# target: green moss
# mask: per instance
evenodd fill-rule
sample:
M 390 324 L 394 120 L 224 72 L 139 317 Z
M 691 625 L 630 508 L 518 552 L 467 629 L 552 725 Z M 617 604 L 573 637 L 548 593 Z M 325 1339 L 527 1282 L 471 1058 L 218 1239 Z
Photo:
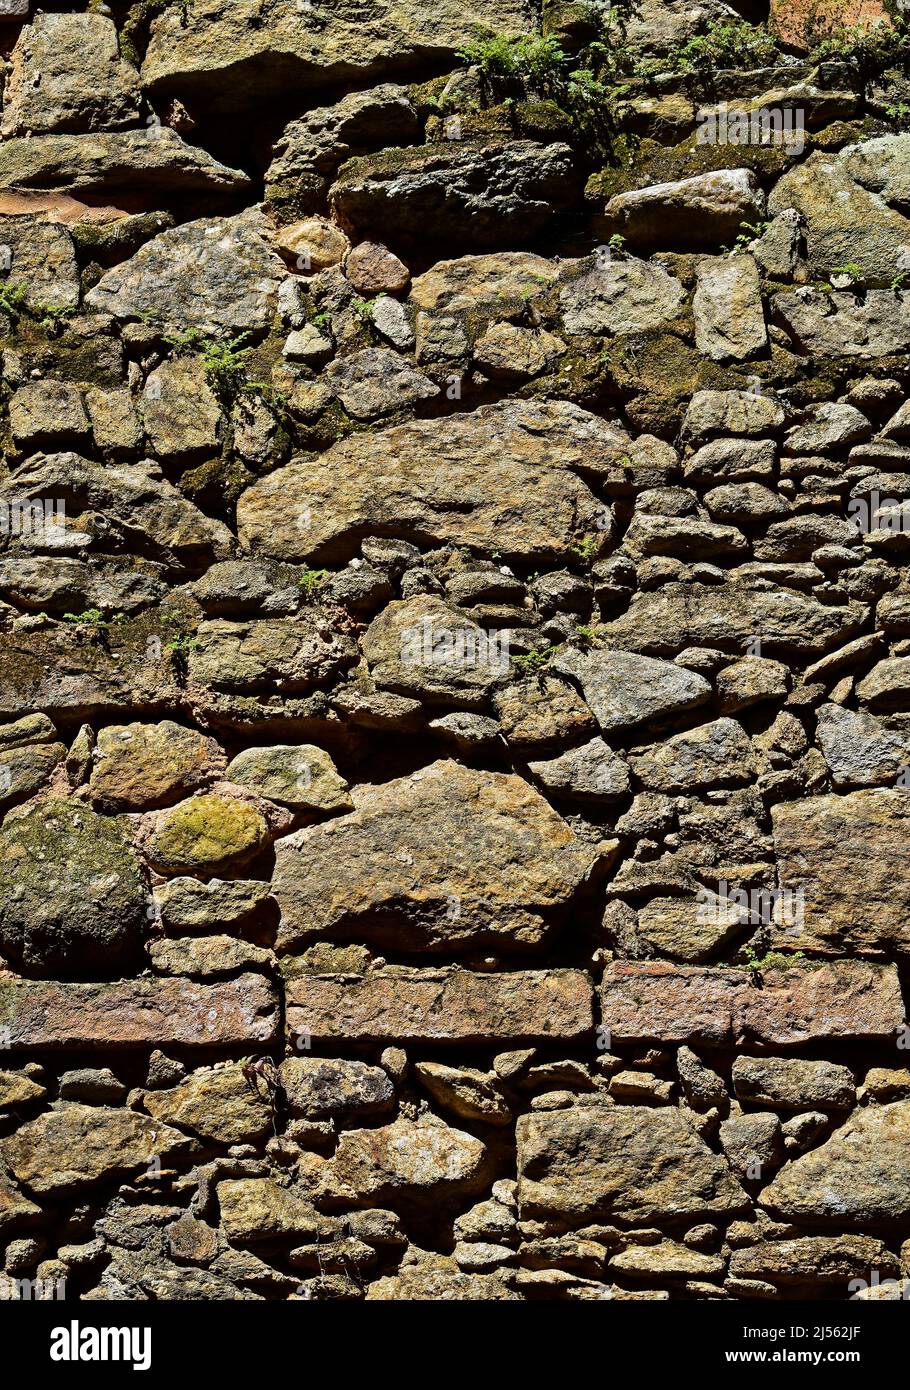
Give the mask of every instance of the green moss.
M 60 380 L 90 386 L 110 387 L 122 385 L 123 376 L 123 357 L 120 342 L 107 335 L 83 336 L 68 329 L 65 315 L 49 315 L 45 312 L 39 317 L 22 316 L 3 340 L 5 345 L 19 353 L 26 376 L 36 369 L 43 375 L 50 374 Z
M 242 801 L 208 795 L 203 795 L 175 807 L 162 817 L 154 834 L 150 850 L 152 861 L 159 866 L 174 871 L 213 870 L 237 858 L 246 858 L 268 841 L 267 824 L 254 806 Z
M 279 225 L 294 222 L 323 210 L 327 188 L 326 181 L 314 174 L 307 174 L 294 178 L 279 179 L 265 187 L 264 200 L 266 209 Z
M 566 141 L 572 137 L 572 121 L 570 115 L 553 100 L 519 102 L 514 109 L 515 122 L 519 131 L 524 137 L 545 142 Z
M 168 228 L 174 225 L 174 218 L 170 213 L 154 212 L 127 216 L 108 223 L 76 222 L 70 228 L 80 261 L 86 261 L 90 257 L 99 266 L 108 266 L 133 255 L 144 243 Z
M 678 336 L 668 332 L 656 332 L 651 334 L 628 335 L 607 344 L 602 355 L 617 386 L 630 397 L 627 408 L 630 418 L 638 430 L 669 438 L 675 435 L 692 393 L 698 388 L 702 358 L 695 348 Z
M 747 167 L 753 170 L 760 183 L 769 183 L 784 173 L 793 164 L 782 146 L 744 146 L 697 144 L 694 136 L 674 146 L 666 147 L 650 139 L 642 139 L 636 148 L 628 143 L 618 148 L 617 161 L 590 177 L 586 189 L 586 198 L 593 202 L 605 201 L 616 194 L 662 182 L 673 181 L 721 169 Z M 812 137 L 807 135 L 807 153 L 812 147 Z
M 597 7 L 588 0 L 544 0 L 543 19 L 543 29 L 544 37 L 556 37 L 564 48 L 575 48 L 596 39 L 599 30 L 599 15 Z
M 813 147 L 824 152 L 837 151 L 847 145 L 861 142 L 876 136 L 893 134 L 893 130 L 882 122 L 868 117 L 863 120 L 834 122 L 812 136 Z
M 366 973 L 372 960 L 369 950 L 359 945 L 337 945 L 321 942 L 305 950 L 301 955 L 282 957 L 279 962 L 282 974 L 288 979 L 314 973 L 320 974 L 335 973 L 358 975 Z
M 411 85 L 409 89 L 409 96 L 421 119 L 425 119 L 429 116 L 442 110 L 442 95 L 450 80 L 450 75 L 444 74 L 425 82 Z
M 180 479 L 180 491 L 191 501 L 203 509 L 221 517 L 229 515 L 240 494 L 255 481 L 255 475 L 240 459 L 233 457 L 217 456 L 185 472 Z

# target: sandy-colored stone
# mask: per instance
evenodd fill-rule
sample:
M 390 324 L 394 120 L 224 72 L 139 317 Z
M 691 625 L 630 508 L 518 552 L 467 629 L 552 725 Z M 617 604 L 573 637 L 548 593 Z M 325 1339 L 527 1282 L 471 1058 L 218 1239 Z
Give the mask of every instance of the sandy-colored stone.
M 67 1104 L 21 1126 L 17 1132 L 0 1143 L 0 1154 L 18 1181 L 34 1194 L 44 1196 L 72 1193 L 101 1180 L 110 1180 L 148 1167 L 157 1158 L 164 1165 L 170 1159 L 191 1155 L 194 1141 L 160 1122 L 130 1110 Z
M 824 1144 L 787 1164 L 771 1184 L 763 1189 L 758 1200 L 774 1214 L 799 1223 L 830 1225 L 851 1230 L 886 1221 L 905 1222 L 910 1214 L 910 1102 L 904 1101 L 857 1110 Z
M 313 217 L 279 228 L 275 234 L 275 245 L 291 265 L 302 272 L 318 271 L 339 264 L 350 251 L 350 242 L 343 231 L 325 218 Z
M 792 896 L 781 895 L 774 917 L 777 940 L 793 948 L 841 954 L 850 949 L 888 948 L 904 950 L 910 940 L 910 876 L 906 868 L 907 829 L 910 824 L 910 803 L 903 789 L 866 789 L 844 795 L 831 795 L 775 805 L 772 816 L 781 887 Z
M 408 70 L 450 66 L 456 50 L 474 38 L 478 26 L 517 35 L 531 30 L 531 9 L 521 0 L 427 0 L 418 8 L 390 8 L 380 0 L 368 0 L 366 5 L 350 0 L 339 0 L 329 8 L 317 11 L 319 22 L 314 22 L 294 0 L 274 0 L 265 24 L 258 0 L 194 0 L 184 17 L 180 7 L 168 7 L 153 21 L 150 42 L 142 71 L 143 83 L 158 94 L 188 94 L 214 111 L 259 109 L 265 83 L 273 97 L 373 81 Z
M 269 1179 L 231 1179 L 220 1182 L 217 1189 L 222 1225 L 229 1240 L 242 1244 L 285 1237 L 313 1239 L 319 1230 L 320 1218 L 310 1203 Z
M 89 790 L 92 801 L 105 810 L 146 810 L 166 804 L 203 784 L 224 766 L 225 759 L 214 740 L 168 720 L 155 724 L 109 725 L 98 732 Z
M 283 912 L 277 946 L 285 950 L 316 936 L 367 938 L 406 949 L 451 949 L 453 944 L 487 942 L 513 949 L 538 945 L 565 913 L 595 864 L 596 852 L 578 842 L 569 827 L 534 789 L 518 776 L 478 772 L 444 759 L 407 777 L 352 789 L 355 811 L 278 840 L 272 890 Z
M 581 1038 L 593 1028 L 591 980 L 583 972 L 569 969 L 499 973 L 477 973 L 450 966 L 439 970 L 389 967 L 361 976 L 304 974 L 287 981 L 287 1023 L 292 1036 L 310 1035 L 314 1040 L 446 1042 L 495 1042 L 519 1043 L 552 1037 L 567 1040 Z
M 353 1120 L 372 1118 L 386 1113 L 394 1106 L 394 1086 L 384 1069 L 358 1061 L 330 1058 L 304 1057 L 289 1057 L 280 1065 L 281 1081 L 291 1114 L 317 1120 L 329 1118 L 342 1119 L 350 1124 Z
M 329 1197 L 347 1197 L 359 1204 L 402 1206 L 467 1196 L 483 1189 L 487 1175 L 487 1151 L 484 1143 L 467 1133 L 450 1127 L 430 1113 L 416 1121 L 400 1119 L 385 1127 L 347 1131 L 341 1135 L 335 1154 L 319 1178 L 319 1190 Z
M 240 1063 L 228 1066 L 197 1070 L 183 1083 L 171 1090 L 158 1090 L 147 1093 L 144 1103 L 149 1114 L 168 1125 L 222 1145 L 256 1143 L 272 1131 L 272 1113 L 265 1086 L 260 1090 L 245 1077 Z
M 598 1219 L 641 1223 L 680 1218 L 704 1219 L 735 1214 L 748 1207 L 748 1200 L 723 1159 L 711 1151 L 679 1111 L 667 1108 L 652 1109 L 634 1106 L 594 1107 L 579 1105 L 566 1110 L 526 1114 L 517 1125 L 520 1210 L 523 1218 L 555 1217 L 570 1225 L 582 1225 Z
M 237 502 L 240 543 L 250 552 L 291 561 L 345 562 L 356 553 L 363 534 L 392 534 L 424 542 L 448 542 L 501 551 L 504 556 L 532 558 L 565 554 L 582 535 L 596 531 L 603 508 L 574 470 L 597 469 L 599 457 L 613 453 L 611 431 L 596 417 L 565 401 L 539 404 L 507 402 L 436 420 L 419 421 L 343 440 L 313 460 L 280 468 L 248 489 Z M 515 496 L 523 497 L 522 508 L 515 510 Z

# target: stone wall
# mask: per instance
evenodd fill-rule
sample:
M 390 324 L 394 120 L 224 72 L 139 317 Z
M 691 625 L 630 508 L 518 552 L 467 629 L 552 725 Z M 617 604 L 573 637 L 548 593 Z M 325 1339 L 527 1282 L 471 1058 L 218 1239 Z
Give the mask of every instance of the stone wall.
M 785 1299 L 901 1296 L 910 1234 L 910 1078 L 902 987 L 910 933 L 910 404 L 910 35 L 871 4 L 789 36 L 759 4 L 494 0 L 117 0 L 41 10 L 15 0 L 0 7 L 4 75 L 0 149 L 0 953 L 0 1250 L 4 1298 L 35 1284 L 84 1299 Z

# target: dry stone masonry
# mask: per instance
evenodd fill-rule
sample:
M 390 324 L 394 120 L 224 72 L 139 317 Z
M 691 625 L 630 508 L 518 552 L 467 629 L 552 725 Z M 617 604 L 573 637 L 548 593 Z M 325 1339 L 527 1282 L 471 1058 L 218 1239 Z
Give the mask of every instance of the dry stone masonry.
M 0 1294 L 39 1280 L 77 1300 L 806 1300 L 910 1297 L 910 869 L 910 22 L 897 5 L 686 0 L 130 0 L 37 6 L 1 0 L 0 158 Z

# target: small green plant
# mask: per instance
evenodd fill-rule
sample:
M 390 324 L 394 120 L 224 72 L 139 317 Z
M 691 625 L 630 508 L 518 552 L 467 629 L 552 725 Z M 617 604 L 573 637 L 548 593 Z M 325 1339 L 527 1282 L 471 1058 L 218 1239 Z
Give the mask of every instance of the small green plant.
M 70 316 L 76 311 L 69 307 L 37 303 L 30 307 L 29 312 L 39 323 L 42 329 L 49 334 L 56 334 Z
M 26 285 L 7 281 L 0 284 L 0 311 L 14 321 L 21 316 L 25 308 L 24 302 L 26 293 Z
M 732 249 L 733 254 L 744 251 L 759 237 L 763 235 L 770 223 L 764 219 L 754 223 L 744 222 L 740 224 L 740 230 L 734 242 Z
M 223 407 L 228 410 L 244 395 L 260 395 L 270 404 L 277 403 L 278 394 L 266 383 L 248 378 L 248 360 L 253 349 L 248 340 L 250 335 L 246 332 L 232 339 L 220 338 L 207 334 L 197 327 L 191 327 L 183 332 L 165 335 L 163 340 L 180 354 L 200 356 L 208 385 Z
M 599 36 L 577 53 L 568 54 L 555 36 L 515 36 L 482 29 L 458 53 L 463 62 L 479 69 L 488 98 L 517 112 L 520 101 L 542 99 L 553 102 L 588 142 L 603 153 L 609 150 L 613 133 L 612 107 L 628 93 L 622 79 L 632 72 L 633 62 L 623 39 L 628 18 L 637 6 L 637 0 L 615 0 L 599 12 Z
M 312 322 L 317 328 L 331 328 L 331 314 L 324 310 L 313 317 Z
M 723 18 L 710 22 L 704 34 L 694 36 L 684 43 L 675 45 L 668 54 L 669 67 L 680 73 L 708 72 L 719 69 L 754 69 L 772 64 L 780 57 L 776 43 L 764 26 L 751 24 L 739 18 Z
M 890 282 L 890 289 L 896 293 L 901 291 L 905 288 L 910 272 L 906 271 L 900 271 L 894 276 Z
M 244 334 L 230 340 L 211 340 L 203 349 L 202 358 L 207 380 L 215 395 L 224 403 L 231 404 L 242 392 L 247 383 L 247 360 L 253 348 L 245 345 L 248 335 Z
M 613 233 L 608 240 L 608 247 L 612 255 L 618 258 L 622 258 L 626 253 L 626 237 L 619 233 Z
M 200 645 L 199 639 L 186 633 L 180 633 L 165 644 L 165 649 L 175 653 L 185 653 L 192 650 L 198 649 Z
M 69 623 L 94 627 L 108 626 L 101 611 L 95 608 L 91 608 L 79 613 L 65 612 L 62 620 Z
M 886 104 L 884 108 L 884 114 L 887 120 L 893 123 L 901 125 L 905 124 L 910 121 L 910 103 L 901 101 L 898 102 Z
M 829 293 L 835 290 L 854 289 L 861 289 L 865 282 L 865 273 L 859 264 L 853 262 L 831 268 L 831 281 L 821 282 L 816 286 L 824 293 Z
M 600 548 L 601 538 L 597 536 L 586 536 L 580 541 L 575 543 L 570 547 L 573 553 L 577 555 L 584 563 L 588 564 L 595 558 Z
M 355 299 L 351 302 L 351 310 L 366 323 L 372 324 L 373 320 L 374 309 L 378 299 L 378 296 L 371 300 Z
M 596 629 L 588 625 L 576 625 L 575 631 L 583 646 L 587 648 L 596 644 L 597 640 Z
M 555 653 L 559 648 L 556 644 L 545 648 L 532 648 L 528 653 L 512 657 L 513 663 L 522 675 L 533 675 L 538 673 L 548 665 Z
M 458 56 L 469 65 L 478 67 L 486 78 L 495 80 L 516 79 L 523 81 L 545 81 L 564 72 L 568 59 L 557 39 L 552 37 L 524 36 L 515 37 L 480 30 L 472 41 L 458 51 Z
M 741 954 L 748 969 L 759 972 L 771 969 L 788 969 L 810 963 L 803 952 L 786 953 L 773 951 L 768 951 L 762 956 L 758 956 L 752 943 L 748 943 L 741 948 Z
M 302 598 L 305 603 L 312 602 L 328 579 L 329 571 L 325 569 L 311 569 L 307 568 L 298 579 L 298 584 L 302 592 Z

